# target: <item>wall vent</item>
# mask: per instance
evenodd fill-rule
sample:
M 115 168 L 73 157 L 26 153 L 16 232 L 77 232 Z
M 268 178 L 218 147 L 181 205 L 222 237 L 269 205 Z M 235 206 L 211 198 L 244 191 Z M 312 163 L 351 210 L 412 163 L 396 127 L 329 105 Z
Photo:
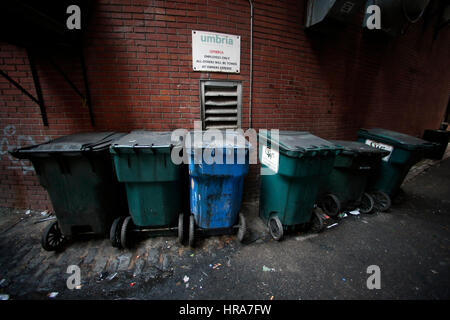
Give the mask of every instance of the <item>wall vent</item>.
M 200 80 L 200 88 L 201 114 L 203 129 L 216 129 L 241 128 L 242 86 L 241 81 L 222 81 Z

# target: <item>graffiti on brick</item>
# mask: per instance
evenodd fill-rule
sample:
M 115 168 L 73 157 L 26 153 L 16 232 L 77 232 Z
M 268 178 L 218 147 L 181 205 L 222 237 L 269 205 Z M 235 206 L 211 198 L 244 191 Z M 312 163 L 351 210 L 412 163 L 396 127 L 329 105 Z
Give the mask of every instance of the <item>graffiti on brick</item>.
M 8 125 L 3 128 L 1 133 L 0 146 L 0 155 L 2 160 L 7 159 L 11 164 L 5 168 L 11 170 L 15 170 L 19 169 L 26 173 L 35 171 L 33 167 L 29 161 L 17 159 L 8 152 L 18 148 L 36 144 L 34 138 L 30 135 L 16 135 L 16 127 L 13 125 Z M 44 142 L 51 140 L 47 137 L 44 137 Z

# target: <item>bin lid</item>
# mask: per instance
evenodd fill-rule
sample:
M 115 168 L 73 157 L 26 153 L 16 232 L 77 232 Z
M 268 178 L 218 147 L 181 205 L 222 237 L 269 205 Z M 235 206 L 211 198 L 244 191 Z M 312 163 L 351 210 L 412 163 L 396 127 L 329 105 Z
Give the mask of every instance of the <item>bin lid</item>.
M 12 154 L 17 157 L 27 158 L 27 156 L 32 156 L 38 154 L 53 153 L 57 153 L 95 151 L 99 151 L 108 148 L 111 143 L 116 139 L 120 138 L 125 133 L 107 132 L 86 132 L 84 133 L 78 133 L 64 136 L 44 143 L 14 150 Z
M 187 139 L 190 139 L 192 148 L 190 149 L 203 149 L 208 148 L 212 149 L 214 148 L 218 149 L 222 148 L 227 149 L 239 149 L 244 148 L 246 149 L 251 148 L 251 144 L 246 140 L 244 135 L 238 131 L 222 130 L 218 130 L 222 135 L 222 139 L 218 139 L 216 140 L 212 138 L 214 135 L 213 131 L 202 131 L 192 131 L 188 133 Z M 199 134 L 201 138 L 197 139 L 195 137 L 196 134 Z M 205 135 L 209 133 L 211 134 L 211 136 Z
M 390 152 L 379 148 L 375 148 L 361 142 L 353 141 L 335 140 L 329 141 L 343 148 L 342 154 L 353 155 L 369 156 L 373 156 L 384 157 L 390 154 Z
M 427 129 L 423 131 L 426 133 L 432 133 L 445 136 L 450 136 L 450 131 L 439 129 Z
M 416 149 L 433 148 L 433 144 L 429 142 L 422 139 L 418 138 L 402 133 L 385 129 L 379 128 L 374 128 L 370 129 L 360 129 L 358 133 L 359 136 L 370 137 L 381 140 L 383 142 L 407 149 L 412 150 Z
M 116 148 L 167 148 L 178 145 L 182 142 L 179 141 L 172 141 L 172 132 L 167 131 L 163 132 L 140 130 L 135 130 L 130 133 L 125 135 L 119 139 L 114 142 L 113 147 Z
M 326 140 L 312 134 L 308 132 L 300 131 L 283 131 L 279 130 L 279 142 L 272 140 L 272 135 L 269 135 L 270 142 L 273 146 L 273 144 L 278 144 L 280 152 L 290 155 L 294 155 L 297 153 L 305 153 L 329 150 L 335 151 L 342 150 L 342 148 Z M 260 131 L 259 134 L 260 139 L 260 143 L 265 143 L 267 140 L 267 135 L 268 131 Z

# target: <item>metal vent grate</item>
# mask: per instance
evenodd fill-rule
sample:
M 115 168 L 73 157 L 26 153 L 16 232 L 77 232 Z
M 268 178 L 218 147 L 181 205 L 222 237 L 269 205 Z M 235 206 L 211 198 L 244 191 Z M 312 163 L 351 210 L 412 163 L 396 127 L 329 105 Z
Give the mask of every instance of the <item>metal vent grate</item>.
M 220 81 L 200 80 L 200 92 L 201 106 L 203 129 L 216 129 L 239 128 L 241 127 L 242 83 L 238 81 Z

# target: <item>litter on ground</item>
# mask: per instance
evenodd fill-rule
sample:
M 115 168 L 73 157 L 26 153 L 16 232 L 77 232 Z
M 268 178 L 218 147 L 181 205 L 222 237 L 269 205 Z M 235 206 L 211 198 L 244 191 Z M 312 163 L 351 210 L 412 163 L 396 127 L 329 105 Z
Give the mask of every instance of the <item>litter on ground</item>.
M 114 273 L 110 275 L 106 278 L 109 282 L 110 281 L 116 277 L 117 276 L 117 272 Z
M 264 273 L 265 272 L 274 272 L 276 271 L 275 268 L 271 268 L 267 267 L 264 265 L 262 269 Z

